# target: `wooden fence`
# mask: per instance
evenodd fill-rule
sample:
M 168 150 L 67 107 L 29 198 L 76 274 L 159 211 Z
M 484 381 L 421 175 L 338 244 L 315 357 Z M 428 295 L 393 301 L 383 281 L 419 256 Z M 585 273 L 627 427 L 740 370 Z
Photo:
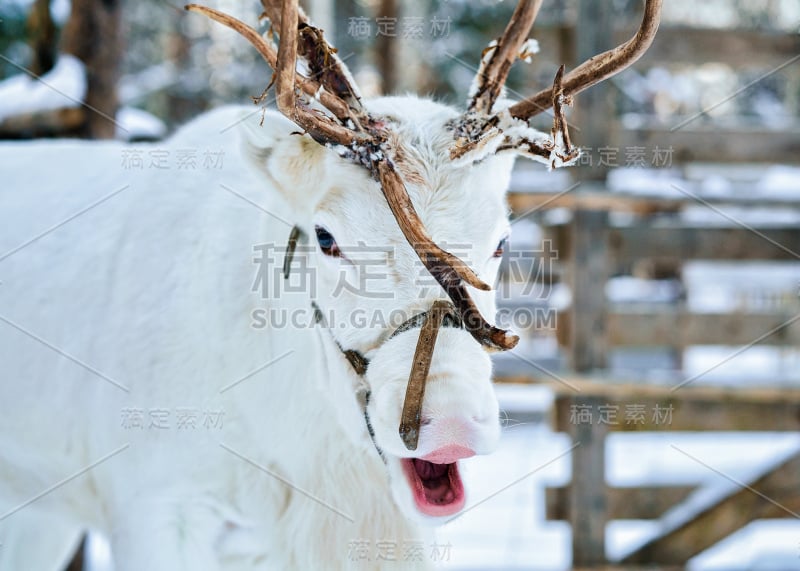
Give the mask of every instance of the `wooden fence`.
M 693 199 L 651 198 L 577 189 L 563 194 L 513 193 L 510 198 L 513 212 L 537 217 L 558 256 L 560 267 L 549 278 L 567 281 L 572 292 L 571 309 L 558 315 L 556 333 L 572 371 L 565 377 L 531 369 L 528 374 L 500 379 L 505 382 L 547 383 L 557 392 L 552 417 L 555 431 L 568 433 L 577 446 L 572 452 L 572 481 L 567 487 L 547 490 L 547 518 L 569 521 L 573 530 L 573 565 L 577 568 L 633 568 L 646 564 L 663 569 L 680 568 L 692 557 L 757 518 L 796 517 L 800 510 L 800 454 L 795 454 L 679 522 L 617 562 L 608 562 L 605 552 L 606 525 L 610 520 L 659 518 L 672 506 L 691 498 L 697 492 L 688 486 L 614 489 L 605 484 L 605 438 L 614 431 L 800 431 L 800 388 L 710 388 L 691 378 L 668 386 L 633 384 L 610 379 L 607 360 L 610 349 L 623 346 L 661 346 L 679 353 L 689 345 L 718 344 L 747 346 L 760 343 L 795 348 L 800 347 L 800 298 L 787 298 L 773 311 L 722 313 L 691 313 L 682 302 L 631 308 L 609 304 L 604 287 L 610 276 L 647 259 L 670 260 L 669 271 L 679 281 L 684 260 L 800 261 L 800 227 L 773 225 L 760 228 L 745 224 L 721 228 L 682 225 L 680 211 L 695 203 Z M 543 213 L 552 208 L 570 208 L 569 221 L 547 227 Z M 611 223 L 612 213 L 627 213 L 625 224 Z M 653 411 L 671 415 L 668 422 L 658 422 Z M 627 413 L 644 408 L 645 414 L 634 419 Z M 723 202 L 712 200 L 705 205 L 710 208 L 721 207 Z M 618 415 L 613 419 L 597 417 L 604 412 Z

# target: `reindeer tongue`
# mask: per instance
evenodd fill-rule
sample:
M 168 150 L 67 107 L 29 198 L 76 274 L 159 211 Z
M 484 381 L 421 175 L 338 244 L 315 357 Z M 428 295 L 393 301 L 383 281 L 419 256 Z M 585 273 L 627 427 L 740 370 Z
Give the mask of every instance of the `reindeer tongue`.
M 452 489 L 449 476 L 450 464 L 437 464 L 419 459 L 414 459 L 413 462 L 415 470 L 421 481 L 426 499 L 431 502 L 438 503 L 452 501 L 454 497 L 454 493 Z
M 449 464 L 437 464 L 420 459 L 413 459 L 414 466 L 417 473 L 423 482 L 435 478 L 439 478 L 447 474 L 449 468 Z
M 426 515 L 436 517 L 451 516 L 463 508 L 465 501 L 464 488 L 460 476 L 457 462 L 447 463 L 436 463 L 418 458 L 401 460 L 404 472 L 411 489 L 416 506 L 420 512 Z

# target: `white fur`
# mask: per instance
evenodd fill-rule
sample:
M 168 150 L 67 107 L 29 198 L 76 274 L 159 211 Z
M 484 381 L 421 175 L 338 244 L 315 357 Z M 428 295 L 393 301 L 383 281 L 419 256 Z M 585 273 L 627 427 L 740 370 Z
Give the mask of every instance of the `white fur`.
M 202 116 L 165 143 L 134 146 L 143 151 L 143 170 L 124 169 L 122 145 L 64 141 L 0 146 L 0 256 L 125 185 L 129 187 L 0 262 L 0 515 L 13 511 L 0 524 L 0 569 L 58 569 L 81 530 L 99 529 L 110 535 L 116 571 L 187 570 L 393 568 L 373 556 L 377 540 L 398 541 L 396 568 L 430 566 L 427 555 L 421 563 L 403 561 L 403 541 L 423 541 L 430 552 L 430 536 L 399 472 L 399 458 L 411 456 L 397 434 L 400 410 L 418 330 L 406 331 L 387 341 L 391 326 L 334 326 L 332 333 L 344 348 L 360 350 L 372 360 L 366 380 L 371 387 L 370 413 L 388 464 L 384 465 L 368 437 L 361 407 L 366 382 L 355 375 L 326 329 L 319 327 L 253 327 L 253 311 L 274 309 L 310 312 L 309 292 L 285 293 L 265 299 L 252 290 L 254 244 L 285 244 L 292 224 L 300 224 L 314 245 L 314 224 L 325 225 L 344 250 L 361 242 L 388 248 L 392 254 L 371 253 L 387 277 L 369 282 L 371 291 L 392 296 L 388 299 L 333 293 L 341 274 L 357 285 L 362 270 L 343 259 L 328 258 L 316 249 L 307 263 L 316 269 L 316 300 L 324 313 L 344 322 L 356 312 L 387 319 L 398 308 L 410 316 L 445 296 L 437 285 L 415 283 L 424 273 L 392 216 L 378 186 L 364 171 L 294 132 L 297 128 L 273 112 L 258 128 L 259 114 L 227 107 Z M 504 196 L 514 157 L 491 157 L 474 166 L 454 166 L 447 158 L 453 135 L 443 127 L 457 112 L 426 100 L 407 97 L 370 101 L 370 111 L 387 117 L 421 179 L 406 186 L 433 240 L 467 247 L 458 251 L 487 283 L 495 281 L 498 264 L 491 254 L 508 229 Z M 423 410 L 426 419 L 417 456 L 454 441 L 436 425 L 458 416 L 468 427 L 456 443 L 486 454 L 497 444 L 499 429 L 489 358 L 465 331 L 444 329 L 436 348 Z M 176 429 L 177 409 L 224 410 L 222 428 Z M 471 291 L 482 313 L 491 321 L 496 310 L 492 293 Z M 171 170 L 149 169 L 150 150 L 170 150 Z M 197 150 L 197 168 L 178 169 L 173 161 L 181 148 Z M 17 511 L 17 507 L 116 450 L 114 455 Z M 122 427 L 125 409 L 143 409 L 144 429 Z M 352 561 L 349 552 L 358 539 L 371 543 L 370 561 Z M 222 169 L 202 168 L 205 149 L 225 151 Z M 148 428 L 151 410 L 169 410 L 170 429 Z M 289 351 L 288 355 L 223 392 L 219 391 Z M 234 193 L 265 207 L 268 215 Z

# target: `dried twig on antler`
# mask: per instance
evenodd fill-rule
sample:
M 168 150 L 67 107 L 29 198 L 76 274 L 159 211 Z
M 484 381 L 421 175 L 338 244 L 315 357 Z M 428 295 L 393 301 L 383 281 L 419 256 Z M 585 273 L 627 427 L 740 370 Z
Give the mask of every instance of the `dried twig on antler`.
M 458 309 L 465 327 L 483 346 L 495 350 L 505 350 L 513 348 L 519 341 L 518 337 L 505 330 L 492 326 L 483 318 L 466 290 L 464 282 L 481 290 L 491 290 L 490 286 L 481 281 L 465 263 L 455 256 L 441 249 L 424 234 L 424 228 L 407 194 L 404 190 L 402 181 L 390 161 L 379 161 L 377 165 L 379 179 L 385 196 L 405 237 L 412 245 L 423 264 L 442 287 Z

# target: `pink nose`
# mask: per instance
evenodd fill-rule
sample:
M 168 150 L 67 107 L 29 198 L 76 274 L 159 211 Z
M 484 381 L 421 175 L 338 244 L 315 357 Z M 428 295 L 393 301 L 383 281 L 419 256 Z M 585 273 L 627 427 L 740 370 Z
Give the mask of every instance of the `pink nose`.
M 446 445 L 421 458 L 423 460 L 437 464 L 449 464 L 463 458 L 467 458 L 475 455 L 475 452 L 471 449 L 464 446 L 456 445 Z

